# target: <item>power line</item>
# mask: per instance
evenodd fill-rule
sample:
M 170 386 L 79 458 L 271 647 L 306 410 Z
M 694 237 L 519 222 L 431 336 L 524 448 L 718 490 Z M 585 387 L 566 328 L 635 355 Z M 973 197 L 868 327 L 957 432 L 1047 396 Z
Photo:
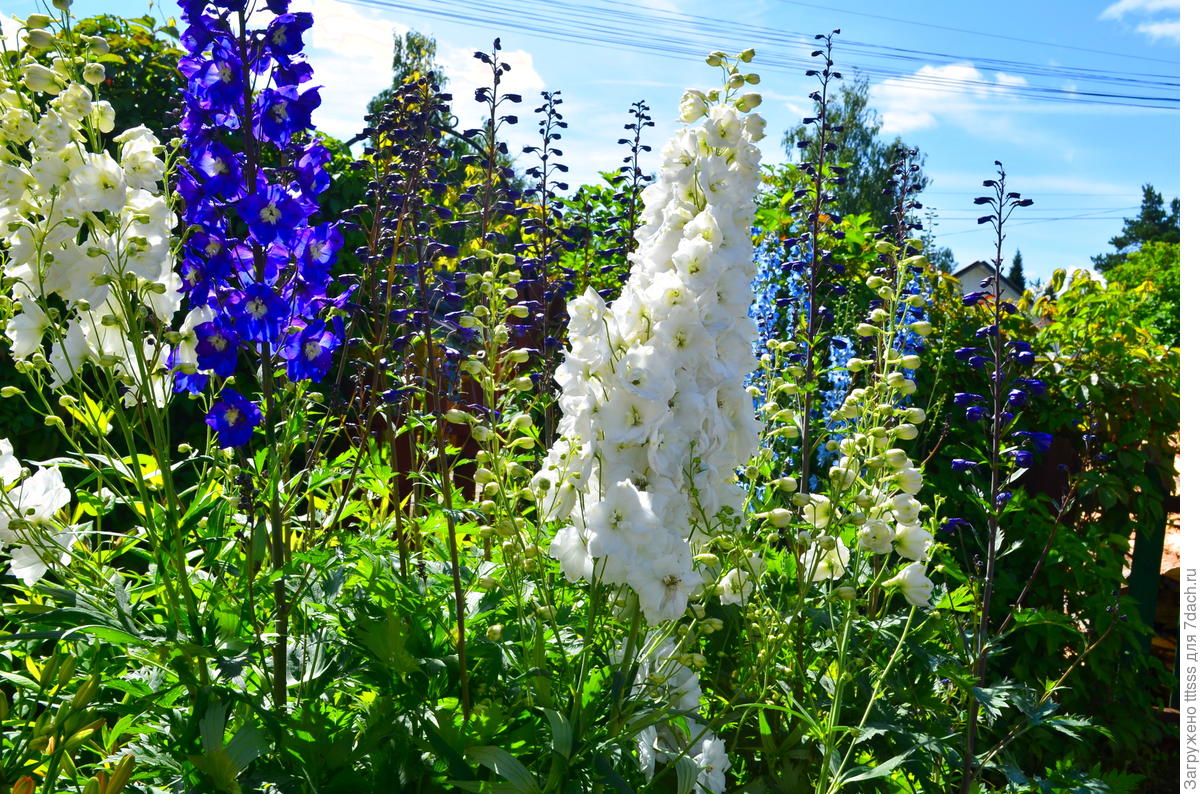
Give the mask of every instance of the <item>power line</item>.
M 1168 59 L 1164 59 L 1069 45 L 1056 42 L 1035 40 L 950 26 L 936 24 L 864 12 L 852 11 L 844 8 L 824 5 L 798 0 L 778 0 L 785 4 L 833 11 L 838 13 L 882 20 L 985 37 L 1078 51 L 1153 62 L 1174 64 L 1178 62 Z
M 925 63 L 931 58 L 949 63 L 967 60 L 977 64 L 992 65 L 1019 73 L 1096 80 L 1118 83 L 1139 83 L 1179 88 L 1179 75 L 1148 74 L 1083 67 L 1054 66 L 1010 59 L 982 58 L 976 55 L 964 55 L 891 46 L 840 38 L 839 47 L 876 51 L 871 57 L 898 59 Z M 733 24 L 750 33 L 778 41 L 783 34 L 786 44 L 795 44 L 797 40 L 812 42 L 812 38 L 797 31 L 739 23 L 707 16 L 700 16 L 665 10 L 648 8 L 621 0 L 599 0 L 607 4 L 634 8 L 646 15 L 673 22 L 693 23 L 697 20 L 714 24 L 721 30 L 726 30 Z M 712 32 L 713 27 L 708 25 L 705 32 Z M 571 6 L 558 6 L 568 10 Z M 1152 78 L 1150 81 L 1136 78 Z M 590 9 L 599 12 L 603 9 Z
M 470 25 L 489 24 L 566 41 L 643 52 L 676 59 L 693 60 L 700 52 L 680 45 L 678 39 L 666 40 L 647 31 L 645 22 L 663 21 L 663 11 L 657 19 L 644 13 L 634 14 L 576 6 L 548 4 L 553 12 L 549 17 L 558 23 L 548 22 L 544 16 L 537 20 L 512 4 L 494 3 L 486 9 L 462 0 L 446 0 L 429 9 L 418 2 L 398 0 L 351 0 L 359 4 L 401 9 L 444 18 Z M 1169 96 L 1091 91 L 1084 92 L 1036 85 L 1003 85 L 977 80 L 959 80 L 929 75 L 917 75 L 880 68 L 858 65 L 865 74 L 899 80 L 918 90 L 941 91 L 948 87 L 982 87 L 1012 96 L 1076 104 L 1101 104 L 1131 107 L 1175 109 L 1179 99 Z M 781 32 L 726 22 L 719 31 L 694 17 L 672 14 L 671 19 L 713 38 L 728 35 L 731 27 L 739 32 L 749 29 L 759 37 L 781 42 L 793 48 L 797 42 L 781 37 Z M 789 72 L 807 70 L 810 64 L 768 53 L 759 58 L 760 67 Z M 1089 77 L 1076 75 L 1089 80 L 1104 80 L 1103 76 Z
M 1028 219 L 1020 219 L 1007 222 L 1005 226 L 1020 226 L 1051 222 L 1074 221 L 1121 221 L 1125 219 L 1115 216 L 1099 217 L 1083 214 L 1083 215 Z M 935 234 L 936 239 L 952 236 L 981 232 L 991 233 L 990 227 L 986 228 L 971 228 L 957 231 Z

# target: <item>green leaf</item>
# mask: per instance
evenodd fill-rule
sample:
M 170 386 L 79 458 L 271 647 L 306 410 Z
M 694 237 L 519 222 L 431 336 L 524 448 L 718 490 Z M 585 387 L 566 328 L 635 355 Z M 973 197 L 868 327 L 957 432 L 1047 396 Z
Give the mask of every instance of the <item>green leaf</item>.
M 487 767 L 514 786 L 516 791 L 526 794 L 539 794 L 540 788 L 535 778 L 523 764 L 509 753 L 501 748 L 493 746 L 468 747 L 465 753 L 467 760 Z
M 550 725 L 552 744 L 552 750 L 564 758 L 570 758 L 573 744 L 573 732 L 571 726 L 560 711 L 552 709 L 543 709 L 544 713 Z
M 695 789 L 700 770 L 695 761 L 690 756 L 682 755 L 675 762 L 676 780 L 676 794 L 691 794 Z
M 864 770 L 856 774 L 852 775 L 842 781 L 843 785 L 883 777 L 888 775 L 899 766 L 911 752 L 910 750 L 897 755 L 874 767 L 860 766 L 849 771 L 853 772 L 857 769 Z

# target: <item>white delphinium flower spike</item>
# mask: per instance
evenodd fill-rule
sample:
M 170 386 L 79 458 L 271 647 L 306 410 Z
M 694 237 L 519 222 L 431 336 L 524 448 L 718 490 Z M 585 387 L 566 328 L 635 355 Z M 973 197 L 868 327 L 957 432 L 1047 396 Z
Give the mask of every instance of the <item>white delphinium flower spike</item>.
M 749 229 L 759 177 L 761 118 L 735 109 L 728 91 L 725 103 L 692 89 L 680 102 L 684 127 L 666 144 L 660 178 L 643 192 L 644 209 L 626 287 L 609 308 L 591 289 L 569 305 L 568 350 L 554 377 L 562 388 L 559 438 L 533 482 L 544 520 L 567 520 L 549 548 L 571 580 L 596 574 L 604 583 L 629 586 L 637 593 L 642 611 L 651 625 L 682 617 L 689 599 L 704 583 L 694 564 L 695 547 L 722 512 L 740 514 L 745 495 L 734 483 L 735 470 L 757 449 L 760 428 L 742 383 L 755 364 L 751 345 L 757 330 L 748 315 L 754 269 Z M 740 598 L 744 582 L 728 581 L 724 597 Z

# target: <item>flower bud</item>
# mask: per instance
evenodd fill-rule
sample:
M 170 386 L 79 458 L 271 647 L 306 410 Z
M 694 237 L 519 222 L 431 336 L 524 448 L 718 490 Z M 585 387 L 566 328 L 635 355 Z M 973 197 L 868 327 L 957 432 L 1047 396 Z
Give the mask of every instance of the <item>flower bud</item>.
M 868 323 L 860 323 L 855 326 L 856 334 L 863 337 L 869 337 L 875 335 L 879 329 Z
M 798 484 L 795 478 L 790 476 L 784 476 L 773 481 L 772 485 L 787 493 L 791 493 L 797 490 Z
M 694 559 L 698 562 L 708 567 L 715 567 L 719 565 L 719 559 L 716 554 L 708 553 L 703 553 L 695 555 Z
M 18 387 L 9 385 L 9 386 L 0 387 L 0 397 L 9 398 L 22 395 L 24 392 Z
M 760 94 L 756 93 L 749 93 L 742 96 L 734 103 L 736 108 L 740 111 L 747 112 L 758 106 L 762 103 L 762 98 Z
M 867 360 L 855 357 L 849 359 L 846 364 L 846 367 L 849 372 L 856 372 L 861 371 L 867 367 L 869 363 Z
M 900 361 L 901 366 L 906 369 L 913 370 L 919 368 L 921 364 L 921 360 L 919 356 L 914 354 L 903 355 Z
M 503 632 L 503 626 L 500 624 L 492 624 L 487 630 L 486 636 L 489 641 L 498 642 L 502 638 Z
M 833 595 L 840 600 L 851 601 L 855 600 L 857 596 L 856 589 L 852 586 L 845 585 L 834 588 Z
M 57 95 L 61 90 L 57 75 L 50 69 L 37 63 L 32 63 L 25 66 L 23 78 L 24 84 L 32 91 Z
M 875 324 L 880 324 L 886 322 L 888 318 L 888 313 L 883 309 L 879 308 L 871 311 L 868 316 L 871 322 Z
M 89 36 L 84 39 L 91 53 L 98 55 L 102 55 L 106 54 L 110 51 L 110 47 L 106 39 L 100 36 Z
M 921 336 L 928 336 L 932 331 L 932 324 L 928 321 L 922 320 L 913 323 L 909 326 L 913 332 Z
M 71 7 L 73 0 L 52 0 L 52 5 L 57 9 L 61 11 L 67 11 Z
M 445 411 L 445 419 L 452 424 L 465 424 L 471 421 L 471 415 L 465 411 L 455 408 Z
M 775 508 L 767 513 L 766 516 L 770 524 L 777 528 L 783 528 L 788 526 L 792 519 L 792 512 L 783 508 Z
M 924 410 L 920 408 L 914 407 L 905 410 L 905 414 L 909 422 L 913 424 L 922 424 L 926 419 L 926 415 Z
M 25 21 L 26 27 L 31 29 L 38 28 L 45 28 L 51 23 L 51 19 L 47 15 L 38 13 L 28 15 Z
M 895 448 L 885 450 L 884 457 L 887 463 L 894 468 L 904 468 L 910 463 L 906 453 L 903 449 Z
M 511 388 L 518 391 L 530 391 L 533 387 L 532 379 L 528 376 L 522 376 L 512 380 L 510 384 Z
M 811 500 L 811 495 L 807 493 L 796 493 L 791 497 L 791 501 L 794 506 L 802 508 L 810 504 Z
M 682 97 L 680 104 L 680 120 L 685 123 L 691 123 L 702 117 L 707 111 L 707 103 L 703 93 L 695 89 L 688 89 Z
M 93 86 L 97 86 L 104 82 L 105 78 L 105 70 L 103 65 L 96 63 L 90 63 L 85 65 L 82 75 L 84 81 Z
M 39 51 L 48 49 L 52 47 L 54 43 L 54 34 L 47 30 L 39 28 L 27 30 L 26 37 L 26 44 L 32 50 Z
M 897 426 L 894 431 L 897 438 L 904 440 L 912 440 L 918 437 L 919 432 L 915 425 L 908 423 L 904 423 Z

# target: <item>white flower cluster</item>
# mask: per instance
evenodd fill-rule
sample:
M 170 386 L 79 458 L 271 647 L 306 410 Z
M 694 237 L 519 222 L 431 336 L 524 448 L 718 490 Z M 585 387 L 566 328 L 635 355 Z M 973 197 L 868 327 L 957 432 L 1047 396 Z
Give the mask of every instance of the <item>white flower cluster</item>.
M 872 412 L 882 405 L 893 421 L 870 431 L 847 435 L 836 445 L 841 456 L 830 468 L 830 485 L 841 494 L 852 494 L 852 510 L 842 511 L 827 497 L 816 494 L 806 495 L 802 515 L 806 523 L 820 532 L 834 523 L 848 522 L 857 527 L 857 546 L 872 555 L 896 554 L 912 563 L 883 585 L 898 587 L 908 602 L 916 606 L 929 606 L 932 584 L 924 572 L 934 538 L 921 522 L 922 505 L 916 498 L 923 485 L 923 473 L 902 449 L 888 446 L 891 441 L 915 439 L 918 425 L 926 419 L 923 409 L 891 407 L 897 396 L 909 393 L 905 379 L 886 376 L 870 388 L 852 390 L 839 412 L 841 416 L 858 417 L 863 404 Z M 811 539 L 803 562 L 812 582 L 840 578 L 849 564 L 850 552 L 841 539 L 823 534 Z
M 656 726 L 650 726 L 639 732 L 637 739 L 639 761 L 647 780 L 651 779 L 658 763 L 669 763 L 686 749 L 698 772 L 694 790 L 698 794 L 720 794 L 725 791 L 725 774 L 730 765 L 723 740 L 707 734 L 706 727 L 689 716 L 700 709 L 701 687 L 698 676 L 682 662 L 688 655 L 679 653 L 674 640 L 651 635 L 651 646 L 644 655 L 645 660 L 639 667 L 637 681 L 643 692 L 667 704 L 673 713 L 683 714 L 683 729 L 676 723 L 665 722 Z
M 69 549 L 75 538 L 74 531 L 57 523 L 55 517 L 60 510 L 69 504 L 71 495 L 58 468 L 44 467 L 28 476 L 14 455 L 9 439 L 0 439 L 0 547 L 8 547 L 9 572 L 29 586 L 36 582 L 46 573 L 48 561 L 66 563 L 69 558 Z
M 181 281 L 175 272 L 170 235 L 177 221 L 163 196 L 164 163 L 159 142 L 147 128 L 138 126 L 117 136 L 119 158 L 89 147 L 115 128 L 112 105 L 94 97 L 92 87 L 69 76 L 82 59 L 56 58 L 53 70 L 36 64 L 27 51 L 20 66 L 25 78 L 15 85 L 0 78 L 0 237 L 5 249 L 0 256 L 0 272 L 12 282 L 13 313 L 4 330 L 15 359 L 49 367 L 52 388 L 70 381 L 85 360 L 112 368 L 126 382 L 145 382 L 137 359 L 154 362 L 156 399 L 166 399 L 166 346 L 143 336 L 130 339 L 134 313 L 144 306 L 168 324 L 179 306 Z M 67 312 L 61 317 L 47 307 L 51 295 L 60 298 Z
M 734 482 L 735 470 L 757 449 L 760 427 L 742 383 L 756 364 L 751 347 L 757 331 L 748 314 L 754 268 L 748 231 L 753 217 L 763 123 L 758 114 L 744 114 L 730 104 L 695 99 L 696 91 L 684 97 L 685 120 L 699 119 L 698 125 L 681 129 L 667 144 L 658 180 L 643 192 L 644 208 L 628 283 L 610 308 L 592 289 L 569 304 L 569 351 L 554 376 L 562 389 L 559 437 L 533 482 L 543 518 L 569 522 L 552 540 L 551 551 L 570 580 L 594 576 L 602 582 L 629 585 L 638 595 L 643 613 L 651 624 L 682 617 L 690 595 L 703 583 L 693 561 L 694 547 L 723 510 L 740 514 L 746 495 Z

